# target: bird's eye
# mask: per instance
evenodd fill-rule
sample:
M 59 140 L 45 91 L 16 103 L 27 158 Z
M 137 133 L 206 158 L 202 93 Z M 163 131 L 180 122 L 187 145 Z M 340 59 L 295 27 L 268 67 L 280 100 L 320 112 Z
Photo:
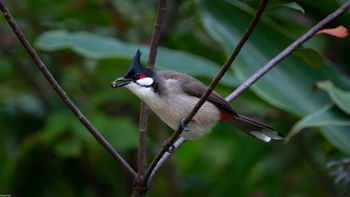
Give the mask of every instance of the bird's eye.
M 139 79 L 145 78 L 147 76 L 144 74 L 136 73 L 135 76 Z

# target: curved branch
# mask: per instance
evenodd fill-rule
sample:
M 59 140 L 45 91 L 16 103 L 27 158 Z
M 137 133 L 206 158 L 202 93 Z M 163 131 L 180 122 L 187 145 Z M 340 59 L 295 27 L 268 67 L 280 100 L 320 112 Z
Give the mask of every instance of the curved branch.
M 165 162 L 171 157 L 172 153 L 166 152 L 161 158 L 153 170 L 151 174 L 149 179 L 148 180 L 148 184 L 150 184 L 150 182 L 153 178 L 157 172 L 164 163 Z M 174 153 L 186 140 L 186 139 L 182 137 L 181 137 L 173 144 L 174 146 Z
M 207 99 L 215 87 L 226 72 L 229 68 L 232 63 L 237 56 L 254 29 L 262 14 L 267 4 L 267 0 L 261 0 L 260 4 L 253 19 L 249 25 L 246 31 L 243 35 L 238 44 L 237 44 L 229 58 L 226 61 L 215 78 L 211 82 L 207 90 L 200 99 L 194 107 L 189 115 L 184 119 L 183 124 L 187 125 L 195 115 Z M 160 151 L 156 156 L 150 165 L 147 171 L 145 178 L 145 182 L 150 182 L 149 179 L 152 173 L 163 156 L 167 152 L 166 147 L 162 147 Z M 173 145 L 178 137 L 182 134 L 182 129 L 180 126 L 171 136 L 168 141 L 169 145 Z
M 20 30 L 11 14 L 5 5 L 0 0 L 0 9 L 9 24 L 21 43 L 35 63 L 38 68 L 49 82 L 51 86 L 62 99 L 66 105 L 74 114 L 79 120 L 95 138 L 111 155 L 117 162 L 121 164 L 123 168 L 127 171 L 130 176 L 134 178 L 136 177 L 136 173 L 133 169 L 123 158 L 113 147 L 97 130 L 90 122 L 82 113 L 79 109 L 72 101 L 65 92 L 52 75 L 29 42 L 22 31 Z
M 330 22 L 342 14 L 348 9 L 350 8 L 350 0 L 349 0 L 337 9 L 332 13 L 315 25 L 310 29 L 291 44 L 272 59 L 258 71 L 255 73 L 230 94 L 226 99 L 229 102 L 231 102 L 238 97 L 241 93 L 252 85 L 263 76 L 268 72 L 275 66 L 290 54 L 301 45 L 316 34 L 323 27 Z

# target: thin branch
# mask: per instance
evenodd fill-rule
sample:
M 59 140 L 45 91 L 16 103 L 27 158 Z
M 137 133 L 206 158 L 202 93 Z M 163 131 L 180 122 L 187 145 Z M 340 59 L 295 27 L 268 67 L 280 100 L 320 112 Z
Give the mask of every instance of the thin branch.
M 181 137 L 173 144 L 174 146 L 174 151 L 171 153 L 167 152 L 164 154 L 155 167 L 152 172 L 149 179 L 148 180 L 148 184 L 150 184 L 150 182 L 153 178 L 160 168 L 164 163 L 166 161 L 171 157 L 172 153 L 173 153 L 186 141 L 186 139 L 182 137 Z
M 141 101 L 140 109 L 139 122 L 139 138 L 138 157 L 138 172 L 139 180 L 137 181 L 141 182 L 146 172 L 147 168 L 147 151 L 146 142 L 147 132 L 148 112 L 148 107 L 145 103 Z
M 187 125 L 195 115 L 207 99 L 225 73 L 229 68 L 232 63 L 239 53 L 241 49 L 250 36 L 261 16 L 267 4 L 267 0 L 262 0 L 256 12 L 256 14 L 243 35 L 239 42 L 234 49 L 230 56 L 224 64 L 215 78 L 211 82 L 206 92 L 202 96 L 201 98 L 194 107 L 191 112 L 183 121 L 184 124 Z M 149 182 L 150 176 L 160 160 L 167 151 L 167 147 L 164 146 L 156 156 L 148 169 L 145 177 L 145 181 Z M 177 138 L 182 134 L 182 129 L 180 126 L 171 136 L 168 141 L 168 145 L 173 145 Z
M 149 107 L 141 100 L 140 116 L 139 123 L 139 137 L 138 160 L 138 178 L 134 184 L 133 191 L 133 196 L 142 196 L 147 190 L 147 184 L 143 181 L 146 174 L 147 166 L 147 152 L 146 141 L 147 131 L 148 113 Z M 157 54 L 157 50 L 161 34 L 161 29 L 165 14 L 166 10 L 166 0 L 159 0 L 158 5 L 156 17 L 156 22 L 155 20 L 151 42 L 149 55 L 148 62 L 148 68 L 153 69 L 155 64 Z
M 55 79 L 42 61 L 37 53 L 31 45 L 21 30 L 20 30 L 11 14 L 5 5 L 0 0 L 0 9 L 9 24 L 21 43 L 35 63 L 38 68 L 46 78 L 52 87 L 56 92 L 62 99 L 67 106 L 88 130 L 96 139 L 112 156 L 117 162 L 121 164 L 124 169 L 128 172 L 128 174 L 134 178 L 136 177 L 136 173 L 131 167 L 120 155 L 96 129 L 89 121 L 80 111 L 78 108 L 67 95 Z
M 258 71 L 255 73 L 248 79 L 243 83 L 233 92 L 225 99 L 229 102 L 231 102 L 239 96 L 242 92 L 248 88 L 268 72 L 281 61 L 285 58 L 302 44 L 312 37 L 323 27 L 328 23 L 330 22 L 345 12 L 350 6 L 350 0 L 349 0 L 332 13 L 315 25 L 310 29 L 291 44 L 272 59 Z
M 148 62 L 148 68 L 154 68 L 156 58 L 157 54 L 157 50 L 159 43 L 161 32 L 162 23 L 163 23 L 165 15 L 166 9 L 166 5 L 167 1 L 165 0 L 159 0 L 158 4 L 156 20 L 154 26 L 151 42 L 149 57 Z

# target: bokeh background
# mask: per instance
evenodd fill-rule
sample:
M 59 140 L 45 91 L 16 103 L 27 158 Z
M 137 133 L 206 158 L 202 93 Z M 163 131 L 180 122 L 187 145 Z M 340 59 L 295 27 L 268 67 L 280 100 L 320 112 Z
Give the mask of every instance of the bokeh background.
M 276 196 L 350 196 L 350 95 L 349 58 L 350 38 L 339 39 L 325 35 L 317 35 L 281 63 L 271 72 L 231 104 L 239 112 L 265 122 L 287 134 L 291 130 L 297 134 L 286 145 L 280 142 L 265 144 L 224 124 L 218 124 L 210 134 L 198 140 L 185 143 L 171 160 L 164 165 L 154 181 L 149 196 L 249 196 L 253 197 Z M 125 158 L 135 167 L 137 157 L 139 100 L 125 89 L 111 89 L 110 82 L 126 71 L 135 52 L 139 47 L 143 54 L 143 60 L 146 64 L 157 4 L 157 0 L 9 0 L 4 1 L 53 74 L 70 96 L 96 127 Z M 130 196 L 132 182 L 121 168 L 93 138 L 65 106 L 36 68 L 1 16 L 0 25 L 0 194 L 10 194 L 14 196 Z M 177 70 L 196 77 L 206 83 L 215 75 L 246 28 L 258 4 L 255 0 L 173 0 L 168 2 L 168 9 L 155 69 Z M 271 0 L 262 20 L 243 49 L 239 57 L 216 89 L 224 97 L 270 59 L 309 28 L 342 4 L 345 0 L 295 1 Z M 163 140 L 172 132 L 151 113 L 148 137 L 149 161 L 159 149 Z M 333 28 L 339 25 L 350 26 L 350 14 L 348 12 L 328 26 Z

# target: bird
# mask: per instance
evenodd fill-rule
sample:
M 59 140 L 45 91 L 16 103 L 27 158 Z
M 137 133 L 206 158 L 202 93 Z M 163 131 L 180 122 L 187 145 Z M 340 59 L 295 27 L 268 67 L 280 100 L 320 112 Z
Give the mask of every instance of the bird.
M 183 119 L 190 113 L 192 109 L 206 91 L 208 87 L 198 80 L 188 75 L 174 71 L 152 70 L 141 65 L 141 51 L 138 49 L 127 72 L 124 76 L 118 78 L 111 83 L 112 88 L 125 87 L 147 104 L 152 111 L 165 123 L 172 129 L 176 131 L 179 126 L 182 126 L 184 130 L 180 135 L 186 139 L 193 140 L 197 139 L 210 132 L 211 128 L 215 126 L 217 122 L 222 122 L 227 123 L 240 130 L 266 143 L 272 140 L 284 140 L 283 134 L 277 130 L 234 111 L 228 102 L 220 96 L 217 92 L 213 91 L 201 107 L 197 113 L 187 125 L 183 125 Z

